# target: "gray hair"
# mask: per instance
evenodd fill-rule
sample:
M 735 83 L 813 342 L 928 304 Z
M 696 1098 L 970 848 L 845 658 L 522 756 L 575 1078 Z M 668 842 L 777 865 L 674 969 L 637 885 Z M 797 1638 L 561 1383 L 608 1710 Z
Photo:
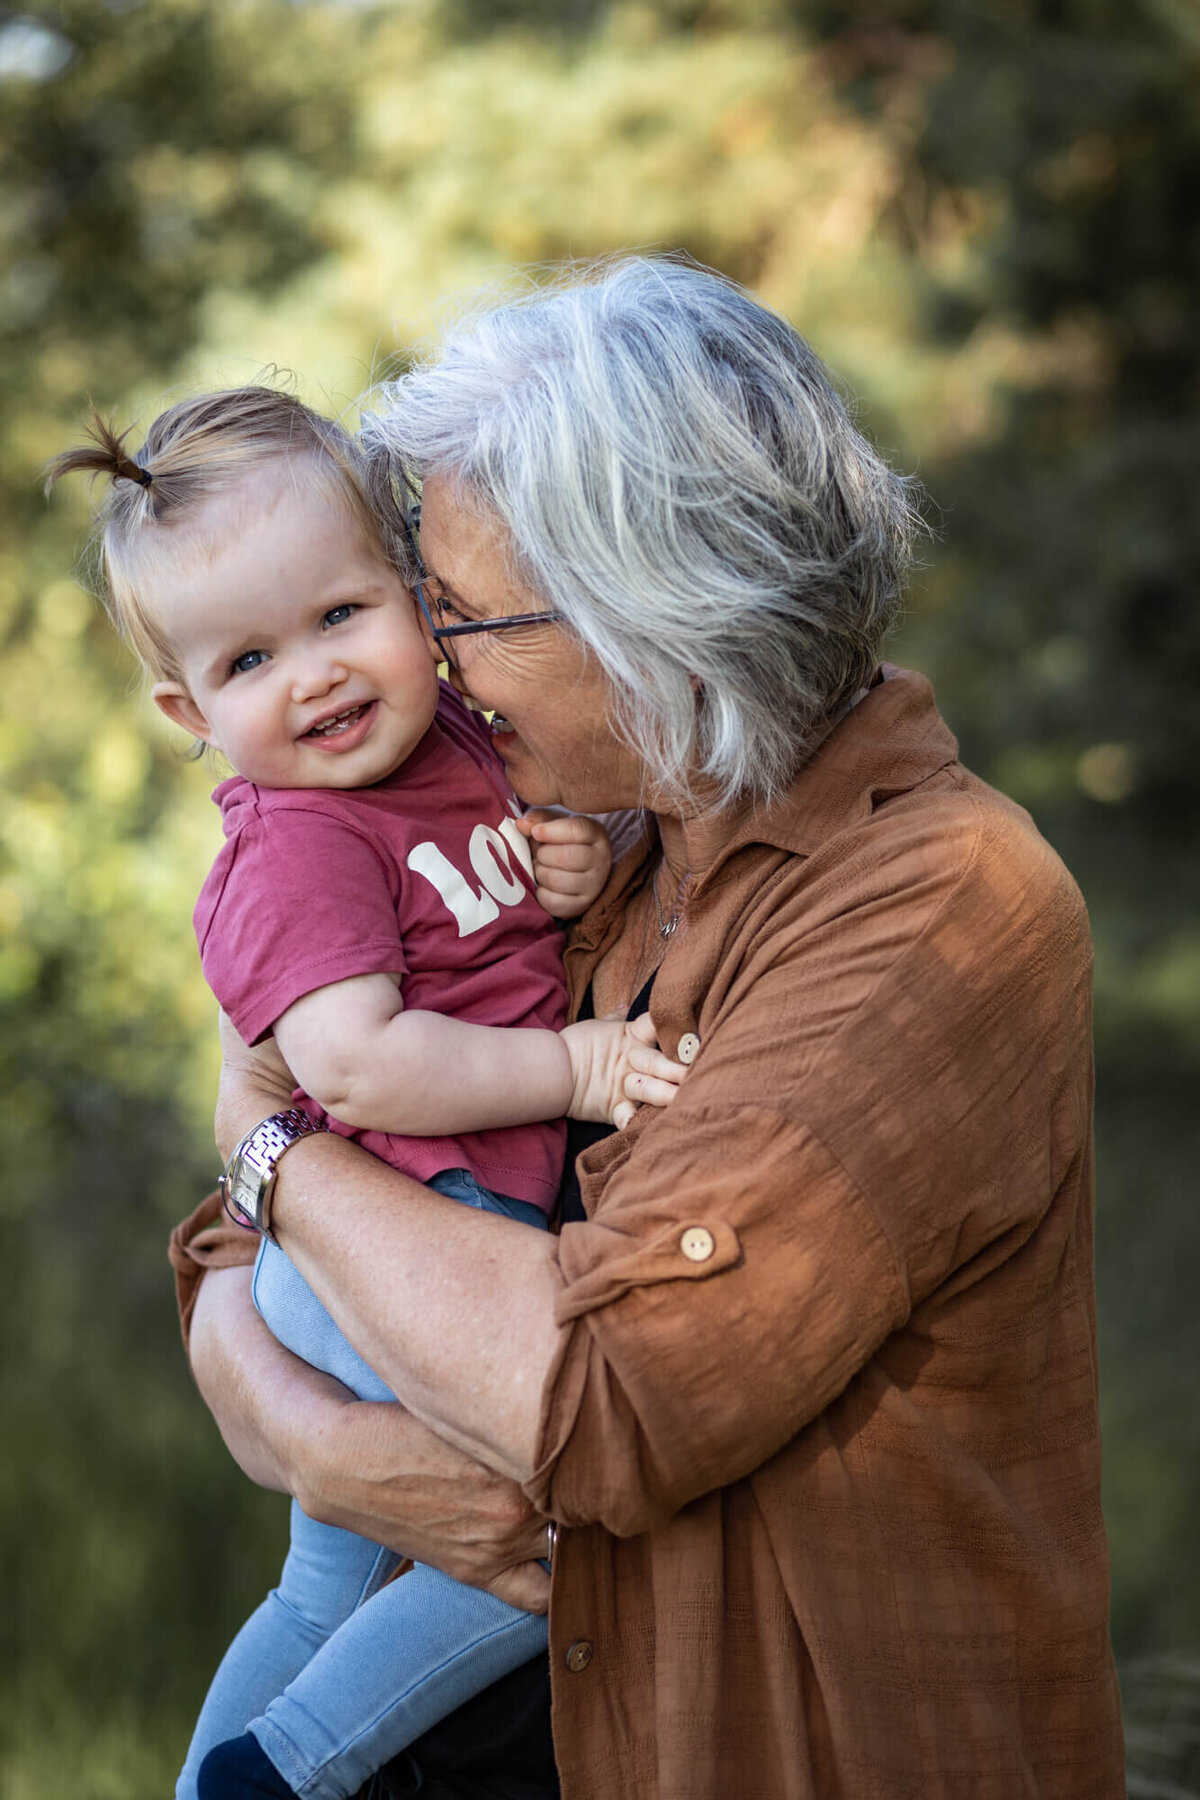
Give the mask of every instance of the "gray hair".
M 560 276 L 556 284 L 478 311 L 448 333 L 436 359 L 381 387 L 382 406 L 363 421 L 364 446 L 376 490 L 415 494 L 422 477 L 450 478 L 464 497 L 496 515 L 509 535 L 515 573 L 557 610 L 598 659 L 613 689 L 613 725 L 642 755 L 656 791 L 684 807 L 772 797 L 783 789 L 874 671 L 883 637 L 897 615 L 919 517 L 909 481 L 895 474 L 854 427 L 820 360 L 792 328 L 730 280 L 681 260 L 630 257 Z

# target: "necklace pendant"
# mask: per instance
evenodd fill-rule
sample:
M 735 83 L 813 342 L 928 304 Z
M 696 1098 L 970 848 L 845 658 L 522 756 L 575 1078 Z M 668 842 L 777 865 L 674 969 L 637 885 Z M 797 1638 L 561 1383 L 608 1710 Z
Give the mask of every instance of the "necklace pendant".
M 658 890 L 658 880 L 662 865 L 660 861 L 659 866 L 655 869 L 651 884 L 651 890 L 659 934 L 663 940 L 669 939 L 675 931 L 680 919 L 684 889 L 689 877 L 685 874 L 678 885 L 674 908 L 669 918 L 664 918 Z

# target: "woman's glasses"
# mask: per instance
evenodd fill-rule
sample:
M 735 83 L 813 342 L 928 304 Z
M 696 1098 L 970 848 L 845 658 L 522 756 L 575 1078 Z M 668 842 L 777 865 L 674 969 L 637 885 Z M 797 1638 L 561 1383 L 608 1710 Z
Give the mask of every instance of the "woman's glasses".
M 555 610 L 499 616 L 493 619 L 444 623 L 447 614 L 455 611 L 453 604 L 442 595 L 423 563 L 420 552 L 420 504 L 411 509 L 405 519 L 406 532 L 414 563 L 416 596 L 430 634 L 438 651 L 453 668 L 459 667 L 452 642 L 456 639 L 537 625 L 562 622 L 565 615 Z

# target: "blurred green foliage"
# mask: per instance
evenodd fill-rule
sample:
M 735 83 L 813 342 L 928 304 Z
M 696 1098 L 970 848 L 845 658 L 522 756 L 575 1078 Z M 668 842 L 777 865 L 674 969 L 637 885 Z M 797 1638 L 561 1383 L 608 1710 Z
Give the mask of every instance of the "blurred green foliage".
M 676 245 L 750 283 L 811 337 L 848 387 L 875 438 L 928 485 L 940 530 L 895 654 L 929 670 L 970 763 L 1030 807 L 1084 885 L 1097 937 L 1101 1321 L 1115 1632 L 1136 1716 L 1131 1792 L 1200 1781 L 1198 1707 L 1164 1702 L 1152 1671 L 1169 1651 L 1170 1694 L 1194 1678 L 1200 1634 L 1199 1312 L 1192 1303 L 1200 1061 L 1200 623 L 1189 593 L 1200 537 L 1190 486 L 1199 469 L 1200 17 L 1187 0 L 881 0 L 859 7 L 781 0 L 424 0 L 360 5 L 275 0 L 66 0 L 0 16 L 0 623 L 6 699 L 0 726 L 0 1060 L 6 1096 L 0 1219 L 0 1328 L 5 1457 L 0 1467 L 0 1555 L 11 1622 L 1 1647 L 0 1790 L 18 1800 L 63 1793 L 134 1800 L 167 1792 L 199 1694 L 226 1636 L 269 1579 L 285 1533 L 281 1505 L 237 1476 L 190 1385 L 177 1342 L 162 1240 L 212 1175 L 213 1009 L 196 970 L 189 907 L 219 837 L 207 769 L 183 761 L 73 570 L 85 530 L 86 494 L 40 499 L 40 464 L 78 435 L 87 400 L 144 423 L 172 395 L 285 365 L 316 404 L 344 408 L 378 370 L 435 332 L 443 301 L 532 264 L 638 245 Z

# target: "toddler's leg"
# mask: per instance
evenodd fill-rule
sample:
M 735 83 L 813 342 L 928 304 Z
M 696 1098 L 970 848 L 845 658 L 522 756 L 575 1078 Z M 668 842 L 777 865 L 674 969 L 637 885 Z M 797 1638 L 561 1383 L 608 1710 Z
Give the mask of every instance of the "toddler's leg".
M 371 1597 L 248 1727 L 291 1789 L 305 1800 L 344 1800 L 395 1754 L 456 1707 L 547 1647 L 546 1619 L 511 1608 L 491 1595 L 457 1583 L 434 1569 L 418 1566 Z
M 257 1741 L 290 1790 L 310 1800 L 351 1794 L 385 1762 L 452 1709 L 546 1648 L 546 1623 L 427 1568 L 414 1571 L 377 1594 L 400 1559 L 350 1534 L 317 1524 L 293 1506 L 293 1542 L 280 1585 L 246 1625 L 223 1660 L 201 1715 L 177 1790 L 177 1800 L 198 1800 L 197 1774 L 209 1753 L 222 1746 L 205 1771 L 205 1789 L 233 1800 L 275 1792 L 252 1746 Z M 364 1400 L 394 1400 L 394 1395 L 352 1349 L 302 1278 L 274 1243 L 264 1239 L 256 1266 L 254 1293 L 260 1312 L 281 1343 L 340 1380 Z M 490 1193 L 465 1170 L 446 1170 L 429 1184 L 463 1203 L 545 1229 L 545 1215 L 535 1206 Z
M 401 1559 L 367 1540 L 312 1520 L 293 1502 L 291 1518 L 291 1544 L 279 1584 L 244 1625 L 223 1658 L 204 1702 L 176 1789 L 176 1800 L 196 1800 L 199 1767 L 207 1753 L 217 1744 L 236 1737 L 284 1691 L 327 1640 L 388 1577 Z

